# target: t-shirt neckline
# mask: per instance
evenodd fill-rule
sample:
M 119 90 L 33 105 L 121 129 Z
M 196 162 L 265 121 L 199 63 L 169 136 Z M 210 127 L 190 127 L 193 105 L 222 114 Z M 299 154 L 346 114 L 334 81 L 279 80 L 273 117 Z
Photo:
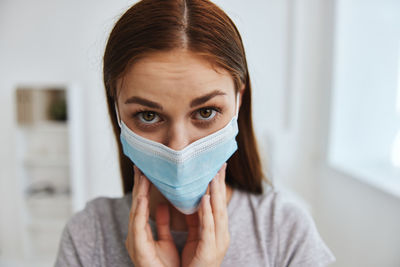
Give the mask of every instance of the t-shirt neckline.
M 232 188 L 232 193 L 231 198 L 229 202 L 227 208 L 229 218 L 230 217 L 233 215 L 233 212 L 237 203 L 237 198 L 239 193 L 237 189 Z M 171 234 L 174 235 L 185 235 L 188 233 L 185 231 L 180 231 L 172 230 L 171 228 Z M 154 220 L 149 217 L 149 223 L 152 229 L 156 229 L 156 224 Z

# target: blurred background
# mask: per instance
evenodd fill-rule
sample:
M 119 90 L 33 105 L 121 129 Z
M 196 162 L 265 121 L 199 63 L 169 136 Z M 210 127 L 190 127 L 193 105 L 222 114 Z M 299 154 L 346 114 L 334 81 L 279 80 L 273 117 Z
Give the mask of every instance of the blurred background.
M 253 87 L 253 110 L 255 127 L 267 175 L 291 199 L 306 208 L 313 216 L 322 237 L 337 258 L 336 267 L 371 266 L 400 267 L 400 0 L 265 0 L 261 1 L 217 0 L 218 4 L 231 16 L 241 32 L 245 45 Z M 135 1 L 113 0 L 61 1 L 39 0 L 35 1 L 0 0 L 0 266 L 53 266 L 61 232 L 67 220 L 73 213 L 82 209 L 87 201 L 99 196 L 120 197 L 122 193 L 115 144 L 107 115 L 102 77 L 102 56 L 108 34 L 118 18 Z

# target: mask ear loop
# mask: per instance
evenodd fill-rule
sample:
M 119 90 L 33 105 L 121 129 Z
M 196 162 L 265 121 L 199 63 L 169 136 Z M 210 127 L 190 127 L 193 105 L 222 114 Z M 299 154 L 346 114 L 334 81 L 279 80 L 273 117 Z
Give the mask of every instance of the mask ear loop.
M 115 111 L 116 115 L 118 124 L 121 129 L 121 122 L 118 110 L 117 103 L 116 102 L 114 103 Z
M 239 110 L 239 104 L 240 94 L 238 91 L 236 98 L 236 115 L 235 113 L 236 118 L 238 118 Z

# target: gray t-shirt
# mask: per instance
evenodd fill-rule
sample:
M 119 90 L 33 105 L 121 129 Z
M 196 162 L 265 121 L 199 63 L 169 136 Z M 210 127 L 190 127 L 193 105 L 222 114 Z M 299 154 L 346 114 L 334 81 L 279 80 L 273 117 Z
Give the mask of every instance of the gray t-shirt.
M 221 266 L 267 266 L 271 267 L 292 266 L 326 266 L 335 260 L 333 255 L 322 240 L 309 214 L 294 204 L 283 200 L 282 194 L 271 190 L 262 195 L 256 195 L 233 189 L 233 194 L 228 206 L 230 245 Z M 67 224 L 62 235 L 58 255 L 54 266 L 116 266 L 120 267 L 133 266 L 128 253 L 125 248 L 125 240 L 127 235 L 131 202 L 131 194 L 127 194 L 122 198 L 98 198 L 88 202 L 84 210 L 74 215 Z M 186 232 L 171 232 L 179 251 L 183 248 L 186 238 Z M 154 222 L 149 221 L 155 238 L 157 234 Z

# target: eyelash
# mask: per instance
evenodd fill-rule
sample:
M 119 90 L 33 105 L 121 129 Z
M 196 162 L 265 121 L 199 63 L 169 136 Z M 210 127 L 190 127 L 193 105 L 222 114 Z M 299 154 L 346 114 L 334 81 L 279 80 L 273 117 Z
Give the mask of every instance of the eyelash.
M 161 116 L 156 112 L 150 110 L 144 109 L 140 109 L 131 116 L 135 119 L 135 123 L 140 127 L 144 129 L 151 129 L 157 127 L 158 124 L 163 120 Z M 211 110 L 216 112 L 214 116 L 210 119 L 198 120 L 196 123 L 202 127 L 206 127 L 209 126 L 214 123 L 219 116 L 222 112 L 222 109 L 216 106 L 206 106 L 208 107 L 203 107 L 198 109 L 192 113 L 194 115 L 202 110 L 211 109 Z M 142 122 L 139 116 L 146 112 L 152 112 L 161 119 L 160 120 L 159 122 L 151 123 L 146 123 Z

